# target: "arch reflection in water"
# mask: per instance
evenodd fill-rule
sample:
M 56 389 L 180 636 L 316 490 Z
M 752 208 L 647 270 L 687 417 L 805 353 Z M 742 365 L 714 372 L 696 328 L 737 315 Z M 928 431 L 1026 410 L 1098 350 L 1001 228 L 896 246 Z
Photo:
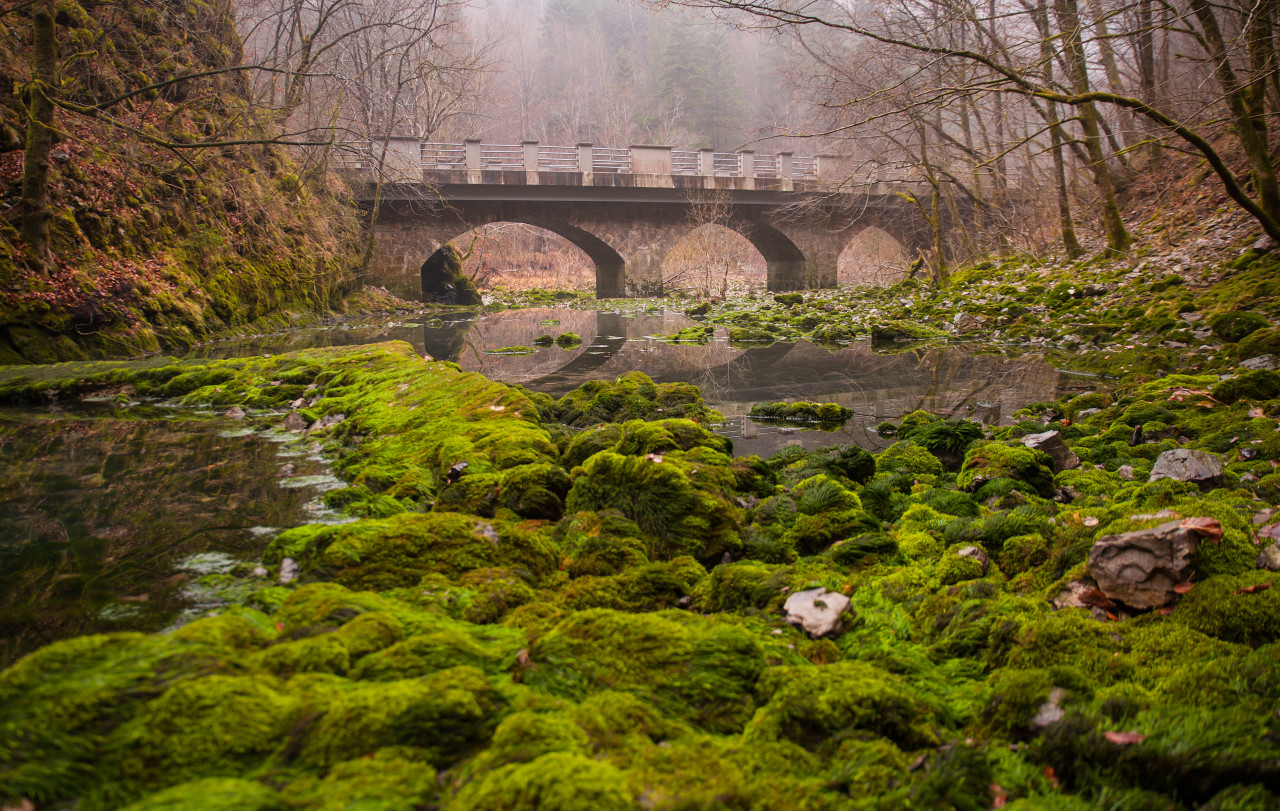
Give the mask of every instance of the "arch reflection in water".
M 683 315 L 657 310 L 634 313 L 546 308 L 504 312 L 447 330 L 424 328 L 424 347 L 433 356 L 454 360 L 468 370 L 558 396 L 591 379 L 612 379 L 632 370 L 643 371 L 657 382 L 693 382 L 702 389 L 706 401 L 730 417 L 729 435 L 741 437 L 745 415 L 756 402 L 795 399 L 836 402 L 856 413 L 841 435 L 758 427 L 753 441 L 738 445 L 738 453 L 763 452 L 777 442 L 759 439 L 774 434 L 810 446 L 848 441 L 875 448 L 887 444 L 866 428 L 920 408 L 955 417 L 978 417 L 993 422 L 1032 402 L 1052 399 L 1068 384 L 1054 367 L 1033 354 L 1024 358 L 978 353 L 962 347 L 938 346 L 883 352 L 865 342 L 835 349 L 800 341 L 745 348 L 732 346 L 721 336 L 704 345 L 667 343 L 655 337 L 695 323 Z M 585 342 L 569 352 L 553 345 L 522 356 L 493 355 L 491 350 L 514 345 L 530 345 L 538 335 L 577 332 Z

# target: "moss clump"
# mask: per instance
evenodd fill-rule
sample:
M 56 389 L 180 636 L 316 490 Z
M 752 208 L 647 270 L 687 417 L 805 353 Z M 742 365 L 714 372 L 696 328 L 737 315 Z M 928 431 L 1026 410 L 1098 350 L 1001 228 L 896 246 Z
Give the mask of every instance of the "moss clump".
M 680 330 L 674 333 L 661 336 L 662 340 L 673 343 L 695 343 L 704 344 L 714 337 L 715 328 L 711 326 L 695 325 Z
M 567 332 L 557 335 L 555 341 L 556 345 L 562 348 L 567 349 L 573 348 L 581 345 L 582 339 L 580 335 L 570 332 Z
M 715 422 L 724 418 L 719 413 L 705 406 L 700 391 L 694 386 L 682 383 L 656 384 L 646 375 L 640 372 L 630 372 L 613 381 L 591 381 L 580 386 L 553 403 L 542 406 L 540 410 L 544 419 L 575 427 L 584 427 L 600 423 L 619 422 L 634 419 L 686 418 L 702 422 Z
M 1053 482 L 1052 461 L 1046 454 L 1018 445 L 1010 445 L 989 441 L 974 444 L 966 454 L 956 484 L 963 489 L 972 491 L 995 479 L 1012 479 L 1027 484 L 1044 498 L 1053 495 Z
M 870 327 L 871 336 L 874 341 L 916 341 L 949 338 L 949 334 L 941 330 L 926 324 L 897 320 L 876 322 Z
M 794 306 L 802 304 L 804 300 L 803 294 L 799 293 L 784 293 L 773 296 L 773 300 L 777 303 L 786 306 Z
M 556 570 L 555 551 L 539 528 L 514 522 L 488 521 L 471 516 L 449 513 L 415 514 L 406 513 L 383 519 L 371 519 L 349 525 L 310 525 L 288 530 L 274 538 L 263 558 L 270 565 L 278 565 L 286 556 L 298 562 L 306 576 L 327 579 L 354 588 L 386 589 L 416 585 L 426 574 L 440 574 L 455 578 L 474 569 L 518 564 L 538 576 Z
M 898 472 L 914 475 L 940 475 L 944 469 L 938 458 L 922 447 L 911 441 L 900 441 L 891 446 L 876 457 L 876 473 Z
M 841 426 L 853 416 L 854 411 L 834 403 L 817 403 L 799 401 L 795 402 L 755 403 L 748 414 L 752 419 L 763 420 L 787 420 L 819 423 L 836 427 Z
M 1271 325 L 1268 319 L 1259 314 L 1251 312 L 1226 312 L 1214 316 L 1208 321 L 1213 333 L 1224 341 L 1233 343 L 1241 340 L 1261 329 L 1268 329 Z
M 1246 337 L 1239 341 L 1236 351 L 1239 358 L 1246 359 L 1268 354 L 1280 354 L 1280 329 L 1261 329 L 1251 333 Z
M 711 731 L 726 732 L 739 731 L 753 713 L 752 688 L 764 669 L 764 652 L 751 633 L 741 627 L 687 621 L 684 613 L 629 614 L 606 610 L 588 610 L 573 615 L 534 642 L 528 654 L 535 667 L 523 671 L 523 683 L 578 701 L 602 690 L 622 690 L 641 696 L 667 715 L 679 718 Z
M 144 799 L 126 806 L 126 811 L 199 811 L 204 808 L 213 811 L 284 811 L 289 807 L 280 794 L 261 783 L 235 778 L 206 778 L 175 786 L 153 794 Z
M 1280 372 L 1268 370 L 1255 370 L 1246 372 L 1216 384 L 1211 392 L 1214 397 L 1224 403 L 1231 404 L 1243 399 L 1256 400 L 1270 400 L 1280 395 Z
M 1280 641 L 1280 588 L 1273 588 L 1275 574 L 1267 572 L 1257 572 L 1232 576 L 1220 575 L 1196 584 L 1174 611 L 1174 618 L 1188 626 L 1211 636 L 1226 640 L 1255 646 Z

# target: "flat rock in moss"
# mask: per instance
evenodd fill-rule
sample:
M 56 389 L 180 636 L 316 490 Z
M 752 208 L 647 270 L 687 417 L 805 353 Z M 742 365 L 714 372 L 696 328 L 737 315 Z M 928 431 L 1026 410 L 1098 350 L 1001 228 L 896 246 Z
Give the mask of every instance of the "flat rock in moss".
M 830 592 L 822 587 L 792 593 L 787 599 L 784 605 L 787 622 L 801 627 L 816 639 L 838 631 L 842 626 L 842 618 L 850 605 L 850 598 L 838 592 Z
M 1074 469 L 1080 466 L 1080 459 L 1067 445 L 1063 439 L 1060 432 L 1055 430 L 1026 436 L 1022 440 L 1026 447 L 1043 452 L 1053 459 L 1055 472 Z
M 1182 521 L 1171 521 L 1153 528 L 1103 537 L 1095 543 L 1089 555 L 1088 568 L 1100 591 L 1110 599 L 1136 609 L 1149 609 L 1166 605 L 1174 595 L 1174 587 L 1188 579 L 1200 537 L 1199 533 L 1183 526 Z
M 1153 482 L 1163 479 L 1194 483 L 1202 485 L 1211 485 L 1220 481 L 1223 471 L 1221 459 L 1217 455 L 1194 449 L 1181 448 L 1161 453 L 1154 464 L 1148 481 Z

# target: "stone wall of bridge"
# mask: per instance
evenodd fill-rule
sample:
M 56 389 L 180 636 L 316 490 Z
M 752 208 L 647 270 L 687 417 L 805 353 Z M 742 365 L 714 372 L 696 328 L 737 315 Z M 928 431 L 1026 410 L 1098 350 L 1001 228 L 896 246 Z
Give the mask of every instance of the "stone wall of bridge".
M 475 227 L 496 222 L 526 223 L 556 233 L 582 249 L 596 265 L 596 293 L 599 298 L 652 296 L 662 293 L 662 265 L 669 252 L 699 224 L 690 217 L 689 202 L 511 200 L 448 200 L 429 205 L 412 199 L 383 202 L 375 229 L 375 251 L 365 282 L 384 287 L 401 297 L 421 300 L 421 266 L 432 253 Z M 744 235 L 766 259 L 768 290 L 782 291 L 835 286 L 838 258 L 851 239 L 868 226 L 876 226 L 893 236 L 912 254 L 929 248 L 928 225 L 913 206 L 893 196 L 876 199 L 866 198 L 858 205 L 773 206 L 738 203 L 729 204 L 721 224 Z

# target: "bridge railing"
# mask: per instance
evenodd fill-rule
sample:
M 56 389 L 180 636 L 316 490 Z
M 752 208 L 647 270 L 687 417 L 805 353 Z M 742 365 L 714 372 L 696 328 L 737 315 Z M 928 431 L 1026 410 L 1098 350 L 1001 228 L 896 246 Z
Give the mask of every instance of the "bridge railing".
M 790 189 L 792 181 L 820 181 L 825 158 L 818 156 L 795 156 L 791 153 L 757 154 L 752 151 L 718 152 L 710 149 L 690 150 L 663 146 L 599 147 L 589 143 L 572 146 L 544 145 L 532 140 L 516 144 L 486 144 L 474 138 L 463 143 L 423 142 L 412 138 L 396 137 L 344 144 L 338 159 L 344 168 L 363 171 L 376 169 L 410 181 L 417 172 L 466 172 L 466 180 L 456 178 L 449 182 L 481 183 L 484 172 L 525 172 L 527 183 L 537 183 L 538 172 L 578 172 L 586 179 L 587 174 L 635 174 L 655 178 L 674 176 L 744 179 L 746 188 L 755 188 L 750 182 L 760 178 L 771 181 L 771 188 Z

